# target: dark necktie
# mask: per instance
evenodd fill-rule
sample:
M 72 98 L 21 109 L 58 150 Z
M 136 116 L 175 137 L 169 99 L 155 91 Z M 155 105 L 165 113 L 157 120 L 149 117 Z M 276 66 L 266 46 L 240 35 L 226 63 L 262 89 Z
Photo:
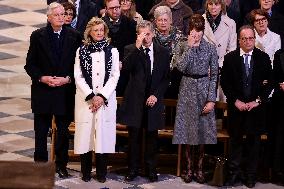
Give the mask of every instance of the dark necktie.
M 144 51 L 147 63 L 151 64 L 151 60 L 149 55 L 150 49 L 149 48 L 145 48 Z
M 249 64 L 248 59 L 250 55 L 249 54 L 245 54 L 245 57 L 244 62 L 245 66 L 246 76 L 250 75 L 249 74 Z

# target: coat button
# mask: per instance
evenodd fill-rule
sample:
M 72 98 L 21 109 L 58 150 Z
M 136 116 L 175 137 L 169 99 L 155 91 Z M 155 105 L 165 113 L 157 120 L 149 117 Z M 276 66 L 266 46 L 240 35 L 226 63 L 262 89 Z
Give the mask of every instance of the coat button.
M 97 73 L 97 76 L 99 76 L 99 73 Z
M 98 86 L 95 87 L 98 88 Z

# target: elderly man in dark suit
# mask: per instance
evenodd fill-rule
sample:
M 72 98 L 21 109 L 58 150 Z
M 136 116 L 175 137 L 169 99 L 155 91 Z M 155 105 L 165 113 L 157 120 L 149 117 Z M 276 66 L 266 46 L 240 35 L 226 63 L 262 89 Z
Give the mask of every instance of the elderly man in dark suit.
M 245 185 L 250 188 L 255 187 L 256 177 L 256 172 L 259 154 L 260 140 L 260 136 L 265 123 L 265 104 L 271 91 L 271 63 L 268 55 L 255 47 L 255 35 L 254 30 L 251 26 L 245 25 L 240 28 L 239 33 L 239 42 L 240 48 L 227 54 L 224 59 L 224 62 L 221 74 L 221 86 L 227 98 L 228 108 L 228 114 L 229 126 L 228 130 L 230 137 L 230 150 L 228 166 L 228 179 L 226 185 L 231 186 L 235 184 L 240 173 L 240 165 L 242 157 L 243 147 L 247 150 L 246 155 L 246 159 L 245 174 L 246 178 Z M 246 140 L 243 144 L 243 136 L 246 135 Z
M 151 182 L 157 181 L 158 179 L 156 167 L 157 163 L 156 157 L 157 155 L 157 145 L 158 129 L 163 128 L 164 124 L 162 115 L 164 108 L 163 101 L 163 97 L 169 83 L 168 75 L 170 65 L 169 60 L 169 53 L 167 49 L 153 42 L 154 30 L 152 23 L 148 21 L 143 21 L 137 25 L 137 38 L 136 43 L 125 47 L 125 57 L 122 69 L 127 70 L 131 76 L 126 89 L 123 103 L 119 110 L 119 122 L 127 125 L 129 133 L 129 174 L 124 178 L 128 181 L 133 181 L 138 174 L 139 158 L 140 154 L 139 152 L 141 141 L 140 135 L 143 129 L 145 129 L 145 166 L 146 174 Z
M 81 42 L 81 38 L 79 33 L 71 28 L 63 27 L 64 21 L 64 9 L 61 4 L 54 2 L 48 6 L 47 16 L 48 22 L 47 26 L 37 30 L 32 33 L 30 39 L 30 46 L 27 55 L 25 69 L 32 81 L 31 90 L 31 98 L 32 110 L 34 114 L 35 146 L 34 159 L 36 162 L 40 161 L 44 162 L 48 161 L 47 142 L 47 135 L 52 122 L 52 117 L 55 116 L 55 120 L 57 127 L 57 138 L 55 150 L 56 158 L 56 170 L 60 177 L 64 178 L 68 177 L 68 173 L 66 167 L 68 160 L 68 126 L 72 120 L 72 116 L 74 109 L 74 97 L 75 89 L 73 75 L 73 68 L 75 57 L 75 53 Z

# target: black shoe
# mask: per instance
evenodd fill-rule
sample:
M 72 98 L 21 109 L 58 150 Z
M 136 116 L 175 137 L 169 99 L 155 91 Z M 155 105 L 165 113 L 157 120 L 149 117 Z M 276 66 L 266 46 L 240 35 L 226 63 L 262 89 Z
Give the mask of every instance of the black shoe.
M 226 181 L 224 185 L 225 186 L 235 186 L 237 182 L 237 175 L 233 175 L 229 176 L 229 177 Z
M 70 176 L 67 171 L 66 167 L 58 167 L 57 169 L 56 167 L 56 172 L 60 178 L 68 178 L 68 176 Z
M 149 173 L 148 176 L 150 182 L 154 182 L 158 181 L 158 177 L 157 173 L 153 172 L 151 173 Z
M 136 171 L 130 171 L 125 177 L 125 181 L 128 181 L 129 182 L 134 180 L 138 175 Z
M 89 182 L 91 179 L 91 175 L 83 175 L 82 180 L 85 182 Z
M 253 181 L 247 181 L 245 184 L 246 187 L 251 188 L 255 187 L 255 182 Z
M 101 183 L 105 183 L 106 181 L 106 177 L 104 176 L 97 176 L 96 180 Z

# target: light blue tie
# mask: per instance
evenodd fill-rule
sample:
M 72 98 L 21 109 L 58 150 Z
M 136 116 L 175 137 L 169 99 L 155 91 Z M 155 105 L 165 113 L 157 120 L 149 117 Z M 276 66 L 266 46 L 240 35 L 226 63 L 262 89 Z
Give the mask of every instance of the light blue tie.
M 249 73 L 249 65 L 248 58 L 250 55 L 249 54 L 245 54 L 245 60 L 244 61 L 246 74 L 248 77 Z
M 72 28 L 76 29 L 77 19 L 79 10 L 79 8 L 75 18 L 72 20 L 71 25 Z M 77 10 L 77 4 L 75 0 L 74 5 L 76 8 Z

